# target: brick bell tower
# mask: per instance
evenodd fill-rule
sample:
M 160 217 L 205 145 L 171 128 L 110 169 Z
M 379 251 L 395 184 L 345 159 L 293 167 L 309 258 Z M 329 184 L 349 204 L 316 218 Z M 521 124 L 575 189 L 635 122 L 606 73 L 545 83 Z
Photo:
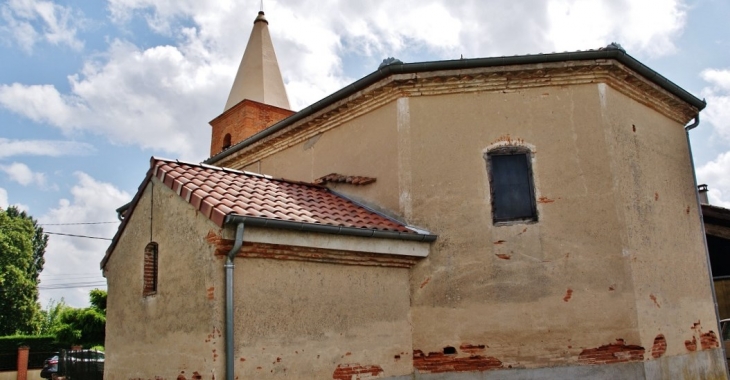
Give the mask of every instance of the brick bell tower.
M 268 22 L 263 11 L 260 11 L 254 21 L 254 25 L 238 70 L 223 113 L 210 122 L 212 129 L 211 147 L 210 152 L 211 157 L 285 118 L 294 113 L 290 108 L 289 102 L 268 28 Z

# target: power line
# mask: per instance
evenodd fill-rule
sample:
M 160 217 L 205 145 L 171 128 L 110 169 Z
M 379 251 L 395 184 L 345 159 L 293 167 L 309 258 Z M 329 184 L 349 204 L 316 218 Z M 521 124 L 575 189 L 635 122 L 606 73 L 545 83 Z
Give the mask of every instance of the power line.
M 82 288 L 95 288 L 102 287 L 107 285 L 106 282 L 102 282 L 98 283 L 81 285 L 71 284 L 67 285 L 49 286 L 48 287 L 42 286 L 37 287 L 41 290 L 57 290 L 61 289 Z
M 51 232 L 44 231 L 45 234 L 56 235 L 84 238 L 95 239 L 111 241 L 113 239 L 109 238 L 97 237 L 83 235 L 67 234 L 63 233 Z
M 112 222 L 88 222 L 68 223 L 40 223 L 37 225 L 41 226 L 60 225 L 89 225 L 106 224 L 119 223 L 118 221 L 114 221 Z

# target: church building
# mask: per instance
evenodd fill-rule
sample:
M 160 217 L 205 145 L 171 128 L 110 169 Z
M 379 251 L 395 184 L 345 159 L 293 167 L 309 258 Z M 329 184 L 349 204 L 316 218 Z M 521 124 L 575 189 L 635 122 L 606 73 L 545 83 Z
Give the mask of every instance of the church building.
M 627 54 L 619 45 L 579 52 L 406 63 L 387 59 L 376 71 L 297 112 L 291 110 L 264 13 L 259 12 L 223 113 L 211 120 L 210 158 L 200 164 L 152 157 L 149 169 L 131 203 L 121 210 L 123 221 L 101 264 L 108 283 L 105 379 L 580 379 L 727 379 L 727 374 L 687 133 L 698 125 L 705 103 Z

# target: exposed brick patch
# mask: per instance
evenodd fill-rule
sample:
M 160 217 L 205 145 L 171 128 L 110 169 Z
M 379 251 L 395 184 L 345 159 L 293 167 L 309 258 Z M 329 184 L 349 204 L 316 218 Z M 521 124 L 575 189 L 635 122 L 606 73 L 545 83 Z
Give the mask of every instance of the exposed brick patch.
M 218 244 L 219 240 L 222 239 L 220 235 L 215 233 L 215 231 L 211 230 L 210 229 L 205 238 L 208 243 L 212 245 L 214 245 Z
M 596 348 L 584 349 L 578 357 L 579 361 L 585 364 L 605 364 L 625 362 L 643 361 L 645 351 L 644 347 L 636 345 L 626 345 L 623 339 L 617 339 L 615 343 L 601 346 Z
M 193 373 L 192 379 L 195 380 L 201 380 L 202 378 L 202 376 L 196 371 L 194 372 Z
M 498 245 L 500 245 L 506 242 L 505 240 L 496 240 L 498 241 L 494 241 L 493 244 Z
M 659 197 L 659 193 L 657 192 L 656 191 L 654 197 L 655 201 L 658 201 Z
M 702 350 L 706 350 L 715 348 L 719 347 L 719 342 L 717 334 L 711 330 L 705 333 L 702 332 L 701 322 L 699 320 L 693 324 L 691 328 L 698 334 L 700 343 L 700 347 Z M 697 335 L 693 335 L 692 340 L 685 340 L 685 346 L 688 351 L 696 351 L 698 347 L 697 344 Z
M 418 261 L 417 257 L 360 252 L 342 251 L 316 248 L 260 243 L 245 242 L 236 257 L 263 258 L 285 260 L 319 262 L 349 265 L 392 267 L 408 268 L 412 266 Z M 227 254 L 233 246 L 233 240 L 221 239 L 220 243 L 216 248 L 215 254 L 222 256 Z
M 459 348 L 462 352 L 466 352 L 471 354 L 480 353 L 484 351 L 485 351 L 486 346 L 482 344 L 477 345 L 469 344 L 461 344 Z
M 502 368 L 503 366 L 502 362 L 497 358 L 480 355 L 471 355 L 467 357 L 458 357 L 455 355 L 446 355 L 440 352 L 430 352 L 427 356 L 420 350 L 414 350 L 413 355 L 413 367 L 422 372 L 439 373 L 452 372 L 481 371 Z
M 649 297 L 654 303 L 658 308 L 661 308 L 661 306 L 658 302 L 656 296 L 655 296 L 652 294 L 650 294 Z
M 209 287 L 207 290 L 207 299 L 209 300 L 213 300 L 215 297 L 215 288 L 213 287 Z
M 337 366 L 333 374 L 332 378 L 336 380 L 357 380 L 377 376 L 383 373 L 383 371 L 381 367 L 377 365 L 368 365 L 362 366 L 359 364 L 342 364 Z
M 514 138 L 514 139 L 508 134 L 500 136 L 497 140 L 495 140 L 489 145 L 493 145 L 499 143 L 506 143 L 506 145 L 524 145 L 524 140 L 520 138 Z
M 568 301 L 572 298 L 573 290 L 569 288 L 568 288 L 564 297 L 563 296 L 563 301 L 566 302 L 570 302 Z
M 495 256 L 501 259 L 506 260 L 510 260 L 511 258 L 511 256 L 507 254 L 495 254 Z
M 703 350 L 706 350 L 719 347 L 719 341 L 717 335 L 712 331 L 708 332 L 700 335 L 700 343 Z
M 350 176 L 334 173 L 332 173 L 319 178 L 318 178 L 313 181 L 316 184 L 320 185 L 324 185 L 328 182 L 333 183 L 343 183 L 355 185 L 365 185 L 370 184 L 376 182 L 376 178 L 371 177 L 357 176 Z
M 537 202 L 540 203 L 546 204 L 547 203 L 552 203 L 556 200 L 548 198 L 544 196 L 541 197 L 539 197 Z
M 655 337 L 652 349 L 651 354 L 654 359 L 657 359 L 661 357 L 665 354 L 667 346 L 666 337 L 662 334 L 660 334 Z
M 184 371 L 183 371 L 178 375 L 177 380 L 187 380 L 185 376 L 184 375 Z
M 427 277 L 420 285 L 420 287 L 421 289 L 425 287 L 430 281 L 430 277 Z

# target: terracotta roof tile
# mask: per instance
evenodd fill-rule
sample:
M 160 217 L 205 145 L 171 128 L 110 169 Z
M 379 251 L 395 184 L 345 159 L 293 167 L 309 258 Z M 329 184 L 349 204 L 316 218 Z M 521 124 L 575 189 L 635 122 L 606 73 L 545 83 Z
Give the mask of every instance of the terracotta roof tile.
M 403 225 L 367 209 L 335 194 L 323 187 L 317 185 L 279 179 L 241 171 L 161 159 L 152 159 L 152 174 L 218 225 L 222 227 L 226 215 L 232 214 L 298 222 L 408 233 L 417 233 Z M 341 182 L 360 183 L 364 177 L 347 177 Z
M 315 179 L 314 183 L 319 185 L 323 185 L 328 182 L 333 183 L 346 183 L 356 185 L 366 185 L 375 182 L 376 178 L 360 176 L 348 176 L 336 173 L 332 173 L 325 176 Z

